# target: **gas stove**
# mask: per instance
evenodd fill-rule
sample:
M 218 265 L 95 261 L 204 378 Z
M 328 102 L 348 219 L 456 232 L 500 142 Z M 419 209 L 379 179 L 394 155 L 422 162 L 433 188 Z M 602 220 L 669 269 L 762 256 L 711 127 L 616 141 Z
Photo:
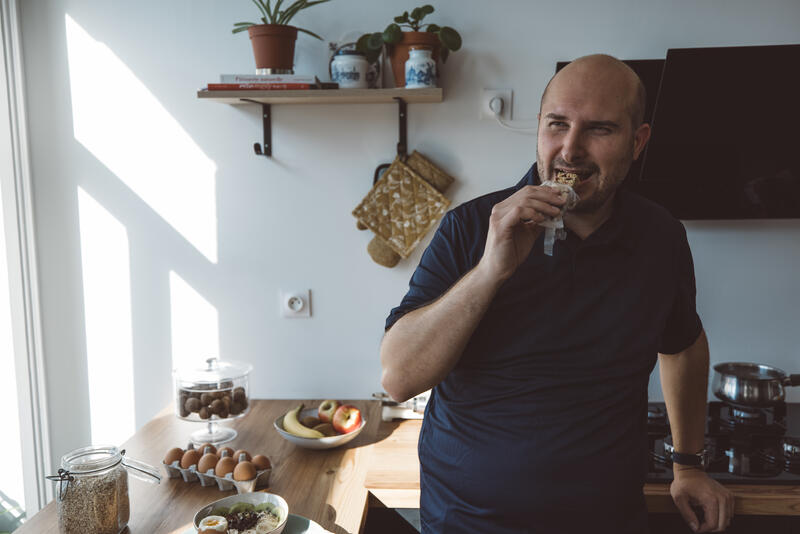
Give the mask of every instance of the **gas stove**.
M 763 484 L 800 485 L 800 403 L 782 403 L 773 407 L 757 409 L 731 405 L 723 402 L 713 401 L 708 403 L 705 440 L 705 446 L 708 456 L 706 471 L 711 477 L 723 484 Z M 664 403 L 648 403 L 647 427 L 649 452 L 647 482 L 665 483 L 673 480 L 671 456 L 672 446 L 669 423 Z

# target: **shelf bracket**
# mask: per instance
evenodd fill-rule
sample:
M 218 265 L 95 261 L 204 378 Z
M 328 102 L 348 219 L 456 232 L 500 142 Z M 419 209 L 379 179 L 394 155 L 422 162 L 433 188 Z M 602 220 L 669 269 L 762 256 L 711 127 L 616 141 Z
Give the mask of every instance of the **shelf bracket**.
M 399 140 L 397 146 L 397 154 L 404 162 L 407 155 L 407 104 L 403 98 L 399 97 L 393 97 L 398 103 Z
M 262 109 L 263 135 L 263 146 L 256 142 L 253 146 L 256 155 L 271 157 L 272 152 L 271 111 L 271 104 L 264 103 L 249 99 L 241 98 L 241 101 L 260 105 Z M 397 156 L 404 161 L 407 157 L 407 103 L 402 97 L 392 97 L 398 102 L 398 113 L 399 139 L 397 145 Z M 374 181 L 375 183 L 379 176 L 379 170 L 388 168 L 388 164 L 380 166 L 376 171 Z
M 398 103 L 398 113 L 399 139 L 397 145 L 397 155 L 404 163 L 407 158 L 407 104 L 403 98 L 399 97 L 393 97 Z M 378 166 L 374 172 L 373 185 L 378 181 L 383 173 L 391 165 L 387 163 Z
M 256 155 L 262 155 L 268 157 L 272 157 L 271 126 L 271 105 L 269 104 L 243 98 L 239 100 L 262 105 L 261 106 L 262 110 L 263 132 L 263 147 L 257 142 L 253 144 L 254 151 Z

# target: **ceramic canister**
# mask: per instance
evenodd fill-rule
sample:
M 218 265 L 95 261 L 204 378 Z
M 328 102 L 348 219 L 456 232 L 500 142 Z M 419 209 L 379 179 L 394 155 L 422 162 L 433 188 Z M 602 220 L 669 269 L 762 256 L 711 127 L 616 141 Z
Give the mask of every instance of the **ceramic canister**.
M 406 88 L 412 88 L 437 87 L 436 64 L 431 55 L 431 50 L 424 48 L 412 48 L 409 52 L 409 58 L 405 64 L 405 70 Z
M 367 77 L 368 63 L 365 56 L 354 50 L 341 50 L 334 56 L 331 66 L 331 77 L 332 81 L 338 83 L 340 88 L 368 88 Z

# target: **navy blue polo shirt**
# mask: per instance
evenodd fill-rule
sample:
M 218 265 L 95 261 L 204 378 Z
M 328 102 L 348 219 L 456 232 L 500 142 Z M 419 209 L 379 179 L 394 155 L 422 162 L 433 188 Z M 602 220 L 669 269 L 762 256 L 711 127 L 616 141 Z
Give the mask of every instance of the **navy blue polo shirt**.
M 695 285 L 692 259 L 683 225 L 661 207 L 627 190 L 618 190 L 611 218 L 583 241 L 569 230 L 565 241 L 556 241 L 552 258 L 543 254 L 543 232 L 527 259 L 501 287 L 469 341 L 456 367 L 434 388 L 425 413 L 418 448 L 421 467 L 421 518 L 424 532 L 526 533 L 531 532 L 643 532 L 647 527 L 642 488 L 646 471 L 646 413 L 648 380 L 659 353 L 677 353 L 689 347 L 700 336 L 701 323 L 695 309 Z M 387 329 L 408 312 L 433 302 L 479 262 L 483 252 L 492 207 L 526 185 L 538 184 L 535 165 L 516 186 L 475 199 L 447 212 L 411 279 L 408 293 L 385 321 Z

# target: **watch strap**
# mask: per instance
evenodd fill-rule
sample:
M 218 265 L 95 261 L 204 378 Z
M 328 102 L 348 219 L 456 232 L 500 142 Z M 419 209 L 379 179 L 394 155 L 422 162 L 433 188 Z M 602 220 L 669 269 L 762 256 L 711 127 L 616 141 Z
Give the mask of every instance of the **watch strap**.
M 690 454 L 673 451 L 672 456 L 672 462 L 676 464 L 687 466 L 705 466 L 705 449 L 699 453 Z

